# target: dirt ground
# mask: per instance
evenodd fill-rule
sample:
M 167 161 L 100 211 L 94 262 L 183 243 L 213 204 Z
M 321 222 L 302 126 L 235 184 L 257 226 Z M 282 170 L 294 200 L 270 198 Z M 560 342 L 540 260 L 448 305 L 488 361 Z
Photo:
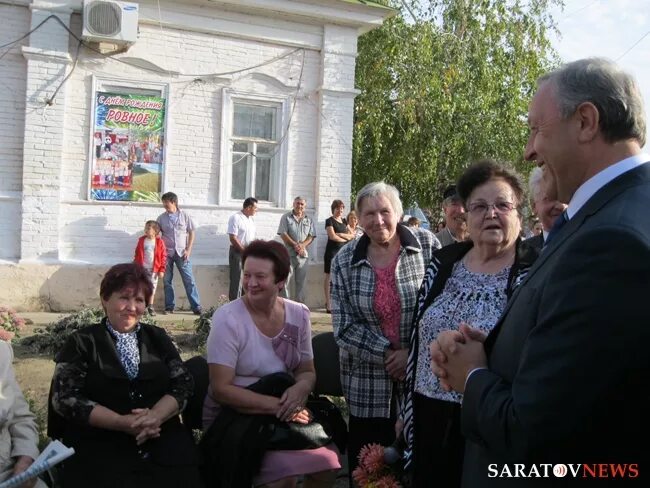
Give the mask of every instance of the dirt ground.
M 20 340 L 14 340 L 12 344 L 15 356 L 13 364 L 18 382 L 27 398 L 31 400 L 34 411 L 44 422 L 47 417 L 47 398 L 55 364 L 50 354 L 36 354 L 28 348 L 20 345 Z M 179 339 L 193 333 L 195 316 L 188 312 L 180 312 L 169 315 L 157 315 L 156 319 L 159 326 L 164 327 L 174 338 Z M 35 330 L 57 320 L 66 314 L 36 312 L 18 314 L 28 322 L 20 337 L 26 337 L 34 334 Z M 312 325 L 313 333 L 331 331 L 331 315 L 319 312 L 312 312 Z M 338 478 L 335 488 L 345 488 L 349 485 L 344 471 Z M 194 356 L 198 351 L 185 349 L 180 353 L 184 359 Z

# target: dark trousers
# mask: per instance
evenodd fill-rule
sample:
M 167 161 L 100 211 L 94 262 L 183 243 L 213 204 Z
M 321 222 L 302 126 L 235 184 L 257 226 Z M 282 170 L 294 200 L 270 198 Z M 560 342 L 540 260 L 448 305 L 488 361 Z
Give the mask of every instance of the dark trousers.
M 414 427 L 413 466 L 413 488 L 427 488 L 431 486 L 434 479 L 437 486 L 448 488 L 460 487 L 461 483 L 465 441 L 460 429 L 460 420 L 461 406 L 457 403 L 433 399 L 414 393 L 413 397 Z
M 241 254 L 235 250 L 234 246 L 230 246 L 229 251 L 229 277 L 230 281 L 229 290 L 229 300 L 233 301 L 240 297 L 241 293 Z
M 361 449 L 364 445 L 371 443 L 376 443 L 385 446 L 391 446 L 395 440 L 395 419 L 383 418 L 363 418 L 350 415 L 349 420 L 348 449 L 348 463 L 350 476 L 354 470 L 358 465 L 358 456 Z M 350 486 L 354 485 L 350 477 Z

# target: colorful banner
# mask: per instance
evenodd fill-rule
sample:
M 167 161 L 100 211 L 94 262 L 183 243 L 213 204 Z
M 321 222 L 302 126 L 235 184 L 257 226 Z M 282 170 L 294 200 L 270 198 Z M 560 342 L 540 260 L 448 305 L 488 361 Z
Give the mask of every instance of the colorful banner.
M 142 201 L 160 202 L 163 167 L 165 163 L 164 142 L 165 112 L 165 99 L 157 96 L 145 95 L 137 95 L 97 92 L 94 129 L 94 152 L 92 160 L 90 197 L 94 200 Z

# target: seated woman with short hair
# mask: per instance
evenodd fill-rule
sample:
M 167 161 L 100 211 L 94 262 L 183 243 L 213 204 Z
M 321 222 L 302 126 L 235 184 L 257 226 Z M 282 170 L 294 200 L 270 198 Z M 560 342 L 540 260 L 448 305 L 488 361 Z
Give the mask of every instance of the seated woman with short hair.
M 219 422 L 219 416 L 231 411 L 252 416 L 265 416 L 289 423 L 309 423 L 312 414 L 305 407 L 308 397 L 315 385 L 315 373 L 311 343 L 310 311 L 303 304 L 279 297 L 279 293 L 286 284 L 290 263 L 287 248 L 279 242 L 257 240 L 249 244 L 242 254 L 244 296 L 215 310 L 207 343 L 207 352 L 210 371 L 210 386 L 204 409 L 204 427 Z M 331 444 L 311 449 L 283 450 L 267 450 L 263 455 L 259 472 L 237 474 L 238 478 L 249 476 L 255 486 L 280 487 L 295 487 L 298 475 L 305 475 L 304 486 L 310 488 L 332 486 L 340 465 L 336 448 Z M 261 379 L 276 373 L 289 373 L 295 382 L 280 396 L 258 393 L 249 389 Z M 224 447 L 233 450 L 232 443 Z
M 193 391 L 193 380 L 166 332 L 160 327 L 139 323 L 152 292 L 152 285 L 145 268 L 133 262 L 111 267 L 101 282 L 100 297 L 106 316 L 101 323 L 91 325 L 72 334 L 56 357 L 56 367 L 52 384 L 48 431 L 51 437 L 61 439 L 63 443 L 75 449 L 75 455 L 64 462 L 61 471 L 61 484 L 67 488 L 84 487 L 134 487 L 179 488 L 203 486 L 198 470 L 198 458 L 191 434 L 180 422 L 179 415 Z

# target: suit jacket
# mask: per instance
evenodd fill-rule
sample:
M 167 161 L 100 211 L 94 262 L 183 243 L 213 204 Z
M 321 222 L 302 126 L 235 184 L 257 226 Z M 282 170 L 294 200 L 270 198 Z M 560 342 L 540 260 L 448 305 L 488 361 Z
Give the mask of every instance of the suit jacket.
M 515 480 L 490 476 L 489 465 L 501 472 L 504 463 L 524 463 L 529 470 L 533 463 L 603 463 L 640 464 L 640 472 L 650 478 L 649 443 L 640 433 L 650 428 L 650 391 L 648 384 L 650 365 L 647 301 L 650 296 L 650 221 L 647 214 L 650 204 L 650 164 L 645 164 L 619 176 L 597 192 L 558 233 L 543 252 L 509 302 L 501 319 L 484 344 L 490 369 L 476 371 L 467 381 L 462 408 L 462 430 L 468 440 L 463 477 L 463 487 L 515 486 L 573 486 L 574 477 L 537 479 L 526 478 Z

